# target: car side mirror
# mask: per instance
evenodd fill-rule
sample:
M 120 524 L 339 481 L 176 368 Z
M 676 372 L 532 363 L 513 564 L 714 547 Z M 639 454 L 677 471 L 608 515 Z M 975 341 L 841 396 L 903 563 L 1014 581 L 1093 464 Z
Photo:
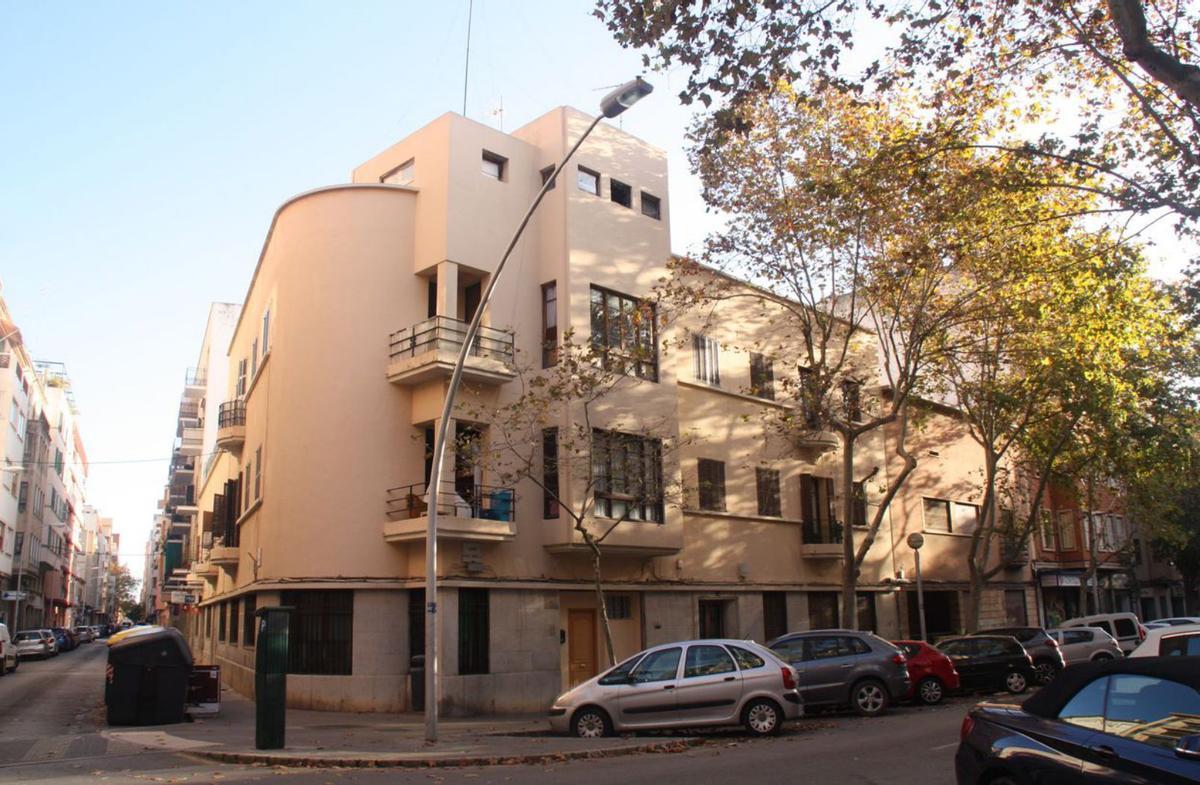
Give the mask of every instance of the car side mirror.
M 1200 760 L 1200 734 L 1192 734 L 1181 737 L 1177 742 L 1175 749 L 1175 754 L 1179 757 L 1194 760 Z

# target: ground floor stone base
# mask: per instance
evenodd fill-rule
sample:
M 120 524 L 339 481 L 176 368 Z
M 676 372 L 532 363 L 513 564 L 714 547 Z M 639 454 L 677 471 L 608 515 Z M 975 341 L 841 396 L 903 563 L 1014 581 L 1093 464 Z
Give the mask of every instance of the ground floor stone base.
M 371 712 L 416 711 L 421 688 L 414 690 L 413 655 L 424 653 L 424 592 L 417 589 L 324 588 L 286 593 L 266 591 L 214 600 L 180 620 L 192 646 L 196 662 L 221 665 L 223 684 L 253 698 L 257 644 L 253 609 L 285 603 L 298 607 L 291 631 L 287 701 L 289 708 Z M 606 669 L 611 664 L 598 601 L 593 590 L 573 587 L 518 588 L 480 583 L 438 589 L 440 710 L 447 716 L 542 712 L 560 692 Z M 786 632 L 839 627 L 840 597 L 835 587 L 767 589 L 740 587 L 711 589 L 677 587 L 615 588 L 605 592 L 615 662 L 651 645 L 703 637 L 726 637 L 767 641 Z M 919 637 L 919 618 L 916 592 L 907 586 L 901 589 L 859 591 L 859 626 L 891 639 Z M 928 638 L 963 632 L 967 605 L 966 587 L 931 585 L 924 591 Z M 989 588 L 983 603 L 983 619 L 987 624 L 1035 623 L 1036 604 L 1032 587 Z

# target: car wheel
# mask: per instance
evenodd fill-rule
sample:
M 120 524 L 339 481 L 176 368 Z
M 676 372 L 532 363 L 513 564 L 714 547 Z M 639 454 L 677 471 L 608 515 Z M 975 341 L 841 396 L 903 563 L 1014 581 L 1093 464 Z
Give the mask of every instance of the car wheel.
M 923 679 L 918 683 L 916 691 L 919 700 L 926 705 L 935 705 L 941 703 L 945 695 L 945 689 L 940 679 L 931 676 Z
M 886 689 L 880 682 L 872 680 L 866 680 L 855 685 L 851 692 L 851 706 L 859 714 L 863 716 L 876 716 L 883 713 L 887 708 L 889 699 Z
M 1028 683 L 1025 675 L 1019 671 L 1012 671 L 1006 676 L 1005 683 L 1005 687 L 1011 694 L 1019 694 L 1025 692 L 1028 686 Z
M 995 777 L 987 781 L 987 785 L 1017 785 L 1016 781 L 1007 776 L 998 776 L 1000 777 Z
M 571 734 L 580 738 L 599 738 L 612 735 L 613 731 L 611 720 L 603 710 L 596 707 L 586 707 L 576 712 L 571 721 Z
M 1110 661 L 1115 658 L 1110 654 L 1105 652 L 1100 652 L 1095 655 L 1092 659 L 1093 662 L 1099 662 Z
M 779 706 L 772 701 L 765 699 L 754 699 L 745 709 L 743 713 L 743 723 L 750 734 L 757 736 L 768 736 L 777 734 L 782 730 L 783 716 Z
M 1048 662 L 1042 662 L 1035 665 L 1034 670 L 1035 679 L 1039 685 L 1045 685 L 1050 683 L 1057 676 L 1059 669 L 1054 663 Z

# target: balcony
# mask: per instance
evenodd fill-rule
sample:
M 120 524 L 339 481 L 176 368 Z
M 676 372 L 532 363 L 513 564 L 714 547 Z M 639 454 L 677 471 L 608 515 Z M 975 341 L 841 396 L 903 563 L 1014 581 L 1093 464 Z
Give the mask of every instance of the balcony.
M 390 382 L 408 385 L 450 376 L 468 329 L 468 323 L 447 317 L 438 316 L 426 320 L 391 335 L 387 377 Z M 514 362 L 514 341 L 512 333 L 482 326 L 466 359 L 463 374 L 465 380 L 479 383 L 500 384 L 513 379 L 516 374 Z
M 193 564 L 191 571 L 191 575 L 198 579 L 214 582 L 218 579 L 219 573 L 216 565 L 212 563 L 210 554 L 205 554 L 200 561 Z
M 185 400 L 197 400 L 204 395 L 205 390 L 207 383 L 207 373 L 205 369 L 193 368 L 188 368 L 185 377 L 185 390 L 184 394 Z
M 228 572 L 235 572 L 238 565 L 239 557 L 239 551 L 237 545 L 232 545 L 214 544 L 209 553 L 209 561 Z
M 246 415 L 245 402 L 241 400 L 233 400 L 221 404 L 219 408 L 216 442 L 217 447 L 235 453 L 239 453 L 244 443 L 245 437 L 245 423 Z
M 202 452 L 203 446 L 203 429 L 198 427 L 180 428 L 180 442 L 176 450 L 181 454 L 187 456 L 197 456 Z
M 515 495 L 512 489 L 480 485 L 463 486 L 447 480 L 439 496 L 438 537 L 444 539 L 483 541 L 506 541 L 515 538 Z M 388 489 L 386 507 L 387 519 L 383 528 L 385 542 L 396 543 L 424 541 L 428 522 L 428 494 L 424 483 Z
M 802 532 L 801 556 L 806 558 L 841 559 L 843 555 L 843 545 L 842 526 L 836 522 L 831 525 L 814 525 L 810 523 L 805 523 Z

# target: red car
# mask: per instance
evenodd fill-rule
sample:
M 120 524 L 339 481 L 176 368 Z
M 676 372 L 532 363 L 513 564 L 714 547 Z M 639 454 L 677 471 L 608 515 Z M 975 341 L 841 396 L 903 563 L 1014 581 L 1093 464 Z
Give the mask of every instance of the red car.
M 893 642 L 904 654 L 907 659 L 909 675 L 912 686 L 907 698 L 918 700 L 927 705 L 939 704 L 943 699 L 945 692 L 959 689 L 959 676 L 951 659 L 926 643 L 918 641 L 902 641 Z

